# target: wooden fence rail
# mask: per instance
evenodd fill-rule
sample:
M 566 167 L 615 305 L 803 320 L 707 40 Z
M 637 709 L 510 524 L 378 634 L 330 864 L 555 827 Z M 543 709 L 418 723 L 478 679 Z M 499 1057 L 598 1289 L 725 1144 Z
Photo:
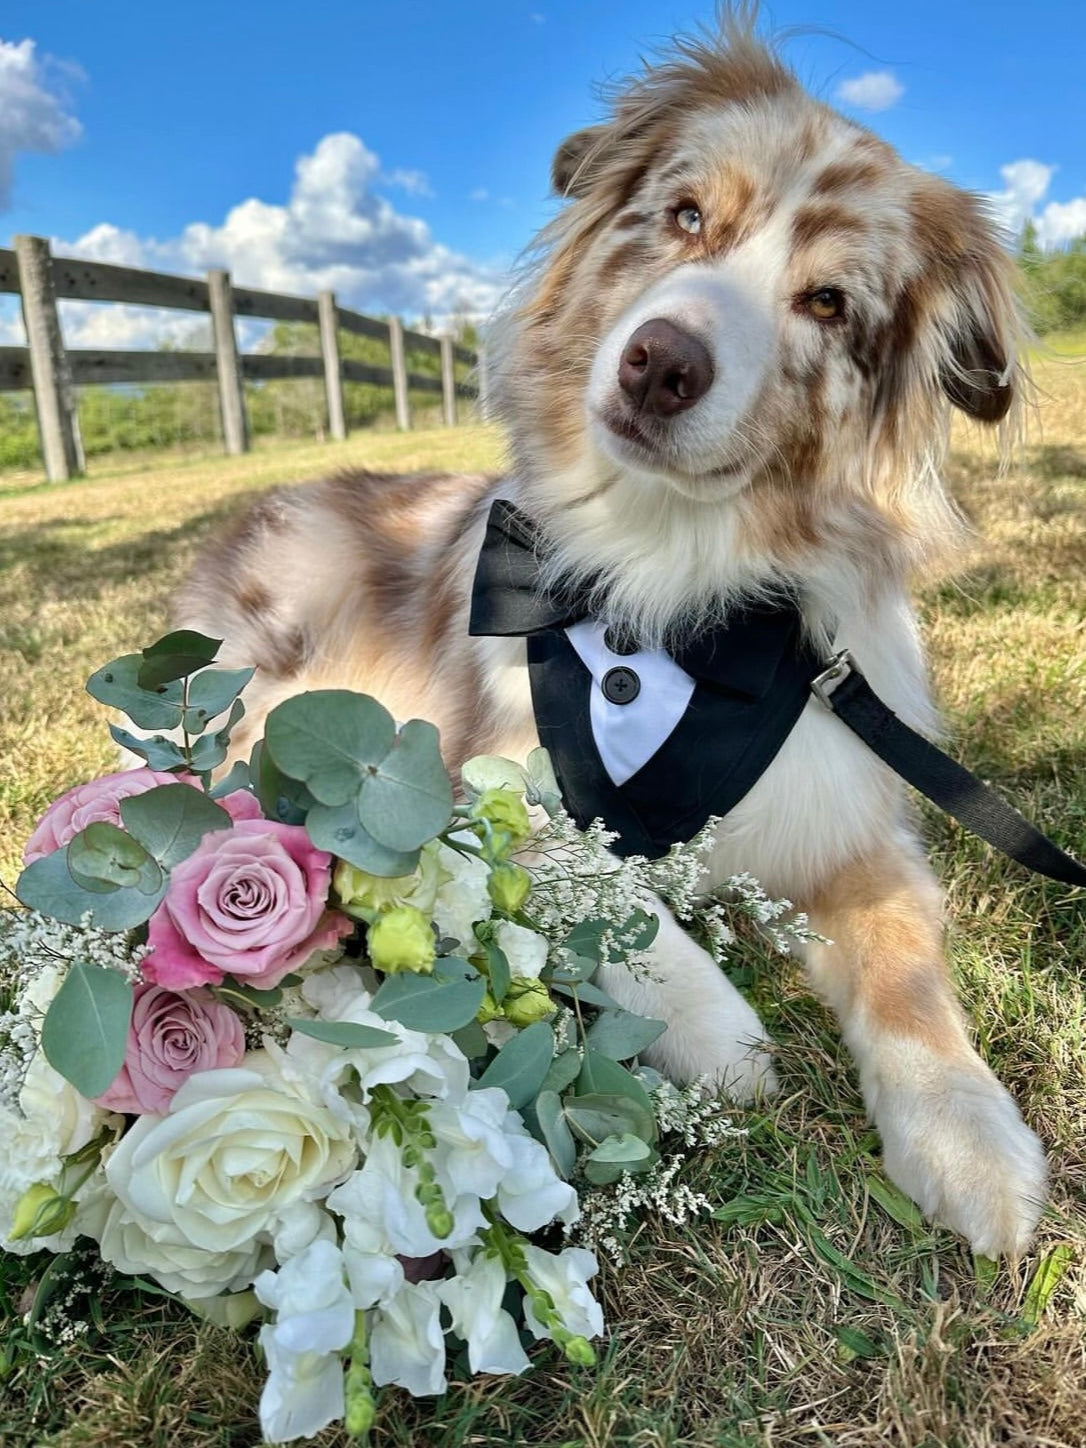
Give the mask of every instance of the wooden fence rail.
M 232 454 L 245 451 L 250 443 L 243 382 L 305 377 L 324 378 L 330 437 L 342 440 L 347 434 L 343 381 L 368 383 L 392 389 L 398 427 L 411 427 L 410 392 L 439 394 L 444 424 L 456 425 L 456 399 L 479 397 L 478 387 L 455 376 L 457 362 L 482 373 L 481 356 L 446 337 L 435 337 L 405 328 L 400 318 L 376 319 L 339 306 L 331 291 L 309 299 L 234 286 L 228 272 L 216 270 L 198 279 L 52 255 L 45 238 L 18 235 L 13 250 L 0 249 L 0 292 L 20 295 L 28 345 L 0 347 L 0 391 L 33 389 L 46 476 L 56 482 L 83 473 L 84 463 L 75 387 L 91 384 L 131 384 L 217 380 L 224 450 Z M 57 306 L 58 300 L 78 300 L 180 309 L 210 315 L 214 350 L 165 352 L 65 348 Z M 286 355 L 238 352 L 235 321 L 239 317 L 312 324 L 318 328 L 320 355 Z M 388 368 L 340 356 L 339 332 L 378 340 L 389 348 Z M 407 350 L 428 352 L 440 359 L 440 376 L 407 371 Z

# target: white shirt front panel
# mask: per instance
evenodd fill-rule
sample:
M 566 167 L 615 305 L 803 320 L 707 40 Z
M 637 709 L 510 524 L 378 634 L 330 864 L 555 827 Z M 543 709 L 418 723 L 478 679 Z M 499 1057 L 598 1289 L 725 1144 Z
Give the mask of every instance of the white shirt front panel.
M 641 651 L 626 655 L 615 654 L 605 643 L 605 625 L 589 618 L 565 630 L 568 639 L 591 674 L 590 719 L 595 743 L 608 775 L 616 786 L 624 784 L 653 756 L 678 725 L 688 706 L 696 683 L 664 650 Z M 622 666 L 636 673 L 641 688 L 635 699 L 622 703 L 611 702 L 603 692 L 602 681 L 609 671 Z

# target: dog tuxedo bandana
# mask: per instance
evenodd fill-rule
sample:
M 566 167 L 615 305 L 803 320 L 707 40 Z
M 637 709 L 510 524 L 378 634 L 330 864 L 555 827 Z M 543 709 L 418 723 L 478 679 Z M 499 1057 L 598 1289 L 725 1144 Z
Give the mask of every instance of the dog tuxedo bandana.
M 749 791 L 780 749 L 810 697 L 809 684 L 824 665 L 804 636 L 799 610 L 791 600 L 745 608 L 727 621 L 669 649 L 643 650 L 588 612 L 591 584 L 566 592 L 541 588 L 539 545 L 533 521 L 504 499 L 493 503 L 473 585 L 470 634 L 526 637 L 532 699 L 540 741 L 549 752 L 567 811 L 583 829 L 596 817 L 617 833 L 615 852 L 659 857 L 674 843 L 691 839 L 712 816 L 724 816 Z

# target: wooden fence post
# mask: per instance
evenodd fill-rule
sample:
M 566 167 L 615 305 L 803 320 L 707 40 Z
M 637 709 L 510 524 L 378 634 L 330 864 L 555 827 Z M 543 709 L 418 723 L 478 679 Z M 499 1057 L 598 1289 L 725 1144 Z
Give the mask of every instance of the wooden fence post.
M 390 363 L 393 376 L 393 385 L 397 425 L 400 430 L 409 430 L 411 425 L 408 400 L 407 377 L 402 319 L 394 316 L 389 318 Z
M 232 288 L 229 272 L 222 270 L 210 270 L 208 274 L 209 302 L 212 319 L 222 422 L 224 449 L 228 455 L 239 455 L 248 450 L 248 433 L 241 371 L 234 327 Z
M 457 412 L 453 348 L 453 338 L 449 335 L 443 335 L 440 339 L 440 350 L 443 400 L 443 421 L 445 426 L 454 427 L 457 422 Z
M 321 351 L 323 360 L 330 437 L 336 440 L 346 440 L 347 433 L 337 328 L 337 307 L 334 293 L 330 291 L 321 291 L 318 296 L 318 309 Z
M 64 481 L 83 472 L 85 464 L 72 377 L 59 323 L 49 244 L 44 238 L 20 234 L 14 240 L 41 448 L 47 477 L 51 481 Z

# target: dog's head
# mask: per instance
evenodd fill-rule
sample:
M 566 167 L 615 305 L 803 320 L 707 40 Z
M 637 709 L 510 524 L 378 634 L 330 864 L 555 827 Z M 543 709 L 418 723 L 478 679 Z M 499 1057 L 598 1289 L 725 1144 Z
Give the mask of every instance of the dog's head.
M 719 42 L 679 42 L 671 56 L 616 92 L 608 120 L 566 139 L 553 162 L 553 183 L 566 205 L 546 233 L 502 342 L 502 403 L 526 475 L 560 480 L 561 504 L 609 491 L 618 509 L 652 494 L 710 506 L 745 497 L 776 517 L 779 537 L 809 538 L 823 504 L 860 501 L 894 527 L 914 528 L 916 495 L 932 488 L 933 466 L 951 404 L 983 423 L 1005 420 L 1016 398 L 1018 316 L 1013 295 L 1013 267 L 978 199 L 903 161 L 884 141 L 807 95 L 789 70 L 743 24 L 732 22 Z

